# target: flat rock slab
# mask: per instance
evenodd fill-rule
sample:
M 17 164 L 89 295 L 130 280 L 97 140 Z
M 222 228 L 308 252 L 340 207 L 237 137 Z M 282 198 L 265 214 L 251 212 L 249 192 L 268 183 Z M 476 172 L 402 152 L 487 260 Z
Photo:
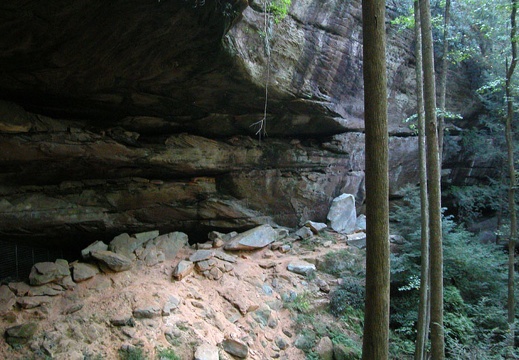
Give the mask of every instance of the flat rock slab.
M 357 219 L 355 203 L 355 199 L 354 195 L 350 194 L 343 194 L 333 200 L 327 217 L 331 228 L 339 233 L 346 234 L 352 233 L 355 229 Z
M 214 251 L 212 250 L 197 250 L 195 253 L 190 256 L 189 261 L 193 262 L 197 262 L 204 261 L 210 259 L 214 257 Z
M 26 297 L 21 297 L 17 298 L 17 304 L 19 304 L 21 308 L 25 309 L 29 309 L 38 307 L 47 304 L 51 303 L 53 300 L 53 298 L 49 296 L 24 296 Z
M 58 284 L 50 283 L 51 284 L 47 284 L 39 286 L 32 286 L 29 291 L 28 294 L 30 296 L 56 296 L 60 294 L 64 291 L 64 288 Z
M 219 259 L 230 263 L 236 263 L 237 261 L 237 257 L 234 256 L 226 253 L 222 251 L 215 251 L 214 256 Z
M 232 238 L 224 247 L 225 250 L 250 250 L 259 249 L 265 247 L 278 239 L 279 235 L 277 231 L 267 224 L 268 225 L 262 225 L 253 229 L 244 232 Z
M 311 221 L 307 221 L 304 225 L 309 228 L 311 229 L 311 230 L 314 234 L 318 234 L 321 231 L 327 228 L 327 225 L 323 223 L 315 222 Z
M 292 262 L 288 264 L 287 269 L 292 272 L 306 276 L 314 272 L 315 272 L 316 268 L 315 265 L 301 260 L 300 261 Z
M 91 253 L 92 257 L 99 261 L 105 265 L 110 269 L 117 272 L 128 270 L 132 267 L 132 261 L 124 255 L 115 253 L 110 251 L 95 251 Z

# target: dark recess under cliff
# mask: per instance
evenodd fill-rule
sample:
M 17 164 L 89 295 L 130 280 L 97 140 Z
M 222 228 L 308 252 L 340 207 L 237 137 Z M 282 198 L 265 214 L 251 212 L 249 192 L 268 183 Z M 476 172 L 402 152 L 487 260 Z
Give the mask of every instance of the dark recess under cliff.
M 332 198 L 343 193 L 354 193 L 360 211 L 364 200 L 364 154 L 360 1 L 293 1 L 288 17 L 272 27 L 270 63 L 265 53 L 265 39 L 261 36 L 264 17 L 259 2 L 240 0 L 188 0 L 46 1 L 28 0 L 0 4 L 0 142 L 0 240 L 64 246 L 78 248 L 94 240 L 109 241 L 114 235 L 152 230 L 187 232 L 192 242 L 204 241 L 208 230 L 242 230 L 267 222 L 294 227 L 307 220 L 324 221 Z M 416 137 L 401 120 L 414 113 L 414 62 L 410 34 L 388 27 L 388 42 L 391 196 L 398 196 L 403 185 L 417 182 Z M 449 109 L 471 119 L 480 110 L 480 103 L 471 95 L 470 82 L 459 70 L 449 88 Z M 267 136 L 259 141 L 254 124 L 263 118 L 267 63 L 270 67 Z M 481 175 L 487 168 L 471 169 L 471 173 Z

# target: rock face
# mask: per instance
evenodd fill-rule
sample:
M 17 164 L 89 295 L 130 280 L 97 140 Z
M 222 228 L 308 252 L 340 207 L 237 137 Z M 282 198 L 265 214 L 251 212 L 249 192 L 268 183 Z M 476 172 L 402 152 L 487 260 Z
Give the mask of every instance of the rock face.
M 97 239 L 108 243 L 114 235 L 125 232 L 138 233 L 158 229 L 162 233 L 181 231 L 191 234 L 215 229 L 220 231 L 243 230 L 273 222 L 294 228 L 308 220 L 325 221 L 332 199 L 342 193 L 352 193 L 360 207 L 364 199 L 364 156 L 360 0 L 346 1 L 293 0 L 289 15 L 273 27 L 267 44 L 261 35 L 264 18 L 260 1 L 252 0 L 199 1 L 195 0 L 147 2 L 138 0 L 103 2 L 89 0 L 78 2 L 32 0 L 5 6 L 0 17 L 0 90 L 0 227 L 9 239 L 21 238 L 36 241 L 59 238 L 63 232 L 88 244 Z M 417 140 L 401 120 L 414 113 L 414 74 L 411 35 L 388 28 L 388 50 L 390 141 L 390 191 L 395 196 L 403 185 L 417 182 Z M 449 109 L 470 118 L 478 109 L 478 102 L 470 95 L 469 77 L 460 68 L 458 80 L 449 82 Z M 266 139 L 256 140 L 257 123 L 263 117 L 267 64 L 266 48 L 270 49 Z

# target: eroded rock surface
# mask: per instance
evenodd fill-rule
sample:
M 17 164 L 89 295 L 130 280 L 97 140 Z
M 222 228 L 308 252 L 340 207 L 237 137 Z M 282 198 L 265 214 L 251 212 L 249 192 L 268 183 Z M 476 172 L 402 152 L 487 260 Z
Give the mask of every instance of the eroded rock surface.
M 126 231 L 137 233 L 151 230 L 195 232 L 245 230 L 270 222 L 294 228 L 307 220 L 324 221 L 332 199 L 342 193 L 352 193 L 360 207 L 364 199 L 364 152 L 360 1 L 293 0 L 288 16 L 277 24 L 270 24 L 268 45 L 262 35 L 265 15 L 260 1 L 249 0 L 143 2 L 139 0 L 99 3 L 92 0 L 76 2 L 33 0 L 5 5 L 0 13 L 0 29 L 4 29 L 0 45 L 0 237 L 41 241 L 65 233 L 85 241 L 104 240 Z M 417 141 L 402 119 L 414 114 L 414 61 L 410 33 L 388 27 L 388 51 L 390 142 L 390 195 L 396 195 L 404 184 L 417 182 Z M 479 110 L 479 103 L 470 93 L 469 69 L 459 69 L 448 88 L 448 109 L 469 118 Z M 257 140 L 258 121 L 265 117 L 267 138 Z M 264 115 L 266 75 L 269 71 L 267 111 Z

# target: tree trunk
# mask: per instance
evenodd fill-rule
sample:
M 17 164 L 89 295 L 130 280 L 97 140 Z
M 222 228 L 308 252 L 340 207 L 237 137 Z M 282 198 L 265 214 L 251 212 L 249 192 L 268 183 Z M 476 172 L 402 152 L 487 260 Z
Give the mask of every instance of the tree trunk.
M 387 81 L 385 55 L 386 42 L 385 37 L 385 0 L 363 0 L 362 5 L 363 33 L 363 62 L 366 147 L 365 151 L 367 240 L 365 317 L 362 356 L 362 360 L 388 360 L 389 324 L 389 284 L 390 279 L 389 264 L 389 217 L 388 154 L 387 95 Z
M 509 251 L 508 272 L 508 299 L 507 303 L 508 319 L 512 347 L 514 346 L 515 330 L 514 324 L 515 318 L 515 246 L 517 235 L 517 219 L 515 205 L 515 198 L 516 176 L 514 161 L 514 154 L 513 131 L 512 124 L 514 115 L 512 87 L 511 83 L 517 62 L 516 25 L 516 16 L 519 0 L 511 0 L 512 2 L 510 39 L 512 51 L 512 59 L 509 67 L 507 67 L 506 78 L 506 90 L 507 112 L 505 133 L 507 148 L 508 169 L 510 181 L 508 198 L 509 202 L 510 222 L 510 234 L 508 250 Z
M 429 239 L 427 187 L 426 153 L 424 108 L 423 99 L 423 73 L 420 20 L 419 5 L 418 1 L 414 1 L 415 36 L 416 78 L 417 111 L 418 119 L 419 141 L 419 162 L 420 184 L 421 216 L 421 267 L 420 290 L 420 299 L 418 313 L 417 335 L 414 360 L 425 360 L 425 345 L 428 337 L 429 289 Z
M 450 12 L 451 0 L 446 0 L 444 17 L 443 40 L 443 54 L 441 64 L 441 71 L 439 80 L 440 92 L 439 101 L 439 105 L 440 113 L 438 117 L 438 124 L 439 132 L 438 130 L 439 153 L 439 161 L 441 166 L 443 158 L 444 133 L 445 129 L 444 123 L 446 106 L 446 98 L 447 72 L 448 68 L 447 55 L 449 47 L 448 44 L 449 29 L 448 28 L 450 20 Z
M 427 147 L 427 181 L 429 208 L 430 267 L 431 277 L 430 299 L 431 303 L 431 351 L 433 360 L 443 360 L 445 356 L 445 351 L 443 321 L 443 262 L 442 239 L 441 208 L 440 168 L 439 159 L 438 130 L 436 114 L 436 98 L 434 74 L 434 61 L 430 6 L 429 0 L 420 0 L 420 7 L 424 80 L 424 94 Z

